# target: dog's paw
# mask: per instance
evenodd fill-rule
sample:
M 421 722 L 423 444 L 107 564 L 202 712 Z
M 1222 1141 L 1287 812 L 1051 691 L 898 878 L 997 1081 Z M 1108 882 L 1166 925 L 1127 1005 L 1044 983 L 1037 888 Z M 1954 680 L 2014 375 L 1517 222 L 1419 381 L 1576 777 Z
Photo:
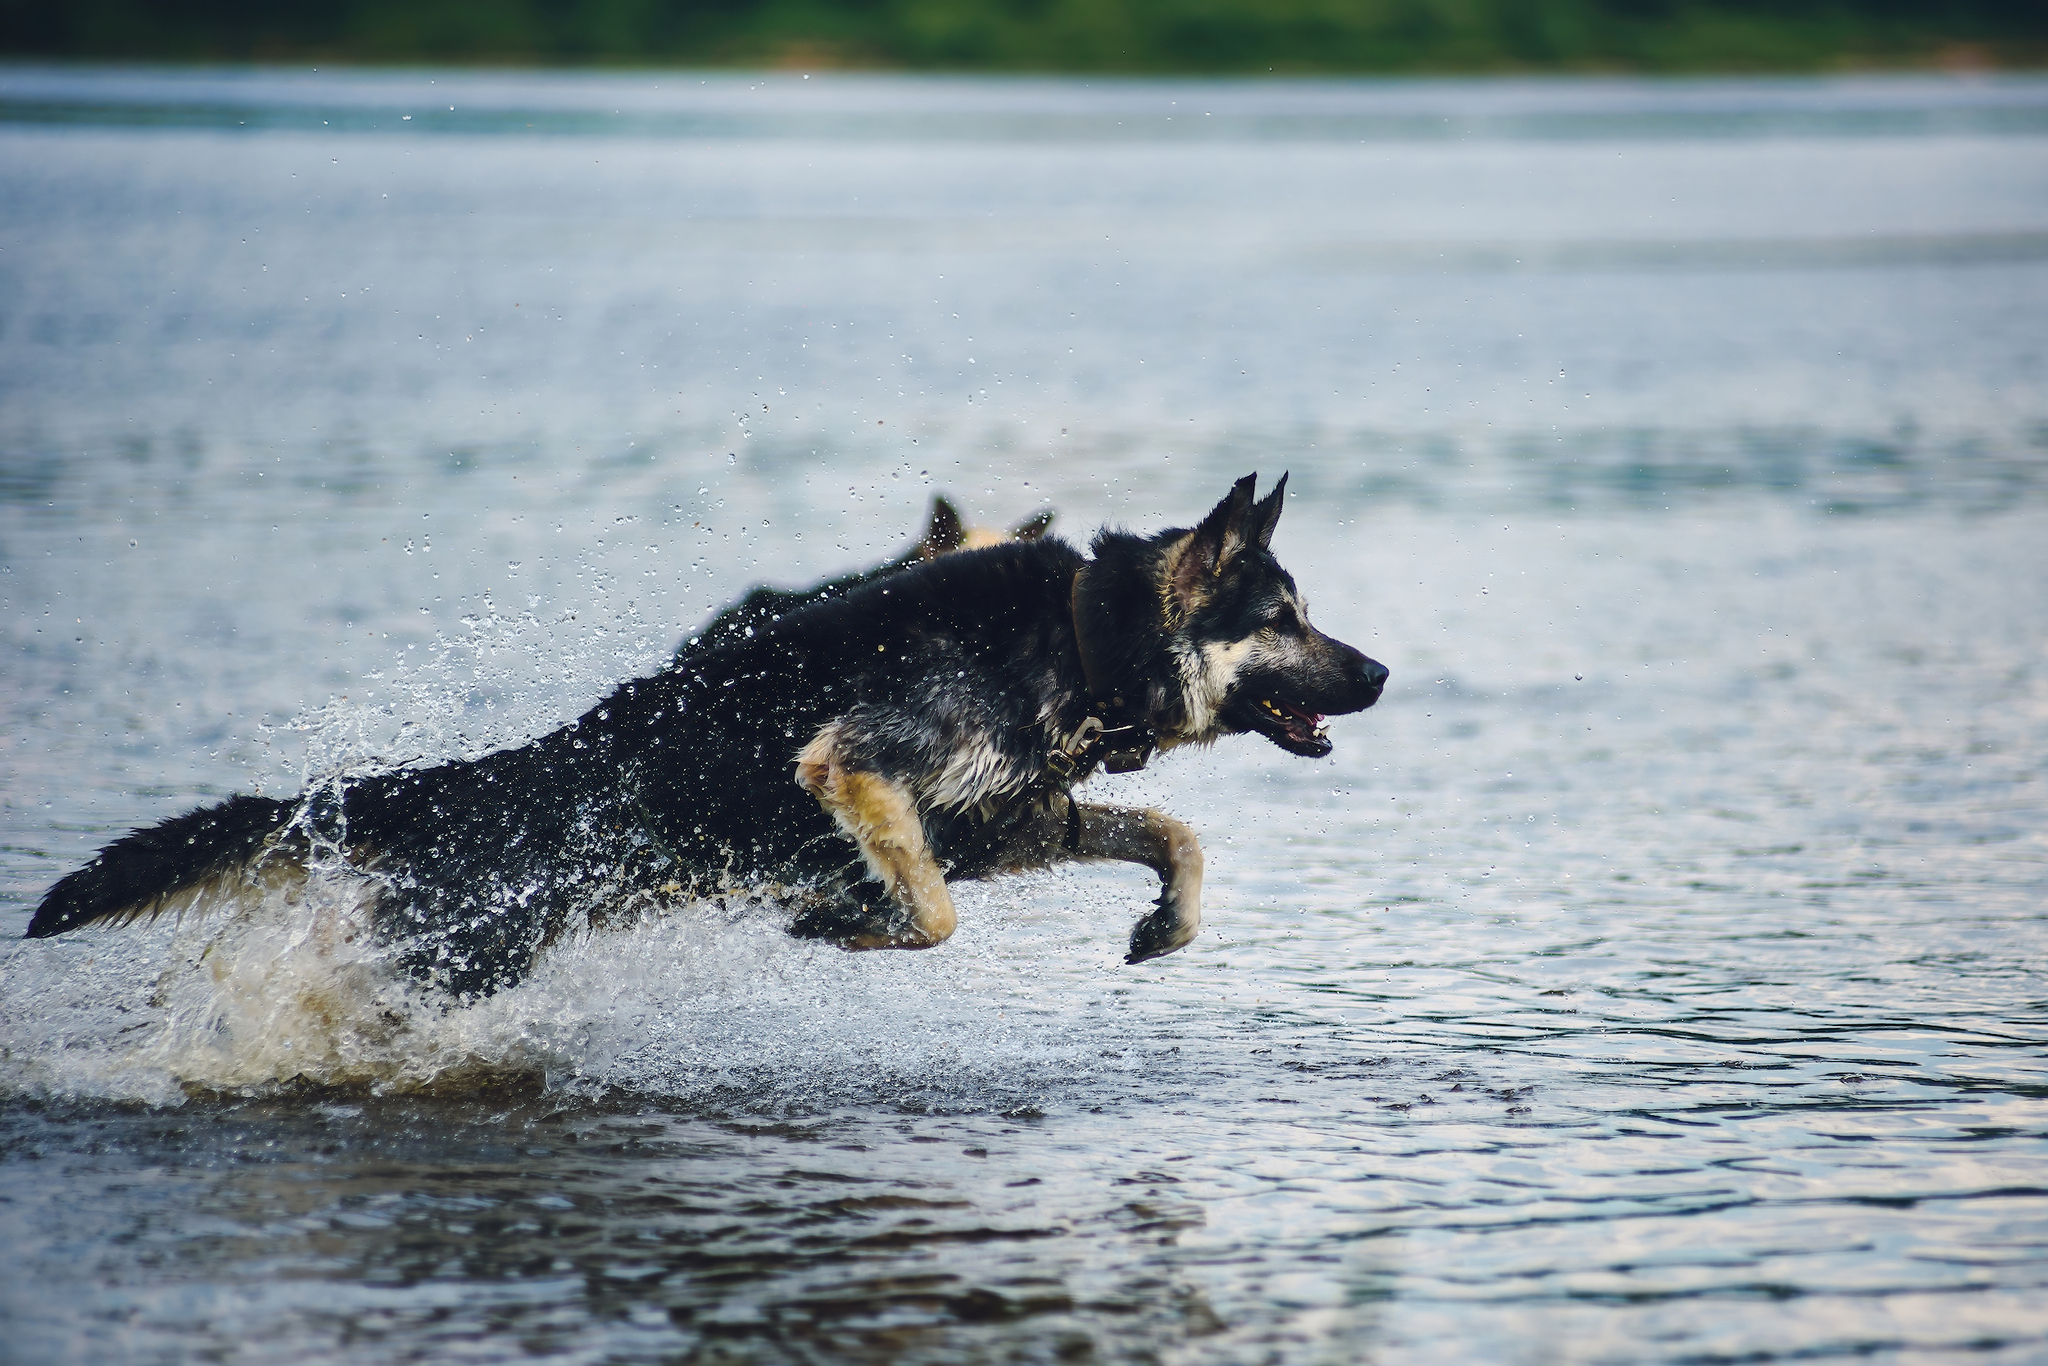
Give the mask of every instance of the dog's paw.
M 886 915 L 887 901 L 880 901 L 884 911 L 879 913 L 858 896 L 819 897 L 801 907 L 788 929 L 794 938 L 842 942 L 873 933 Z
M 1135 964 L 1170 954 L 1190 942 L 1199 931 L 1199 916 L 1185 916 L 1179 903 L 1162 895 L 1158 909 L 1138 921 L 1131 934 L 1125 964 Z
M 788 930 L 794 938 L 825 941 L 850 950 L 925 946 L 928 941 L 917 933 L 908 916 L 879 885 L 858 885 L 841 894 L 820 896 L 801 907 Z

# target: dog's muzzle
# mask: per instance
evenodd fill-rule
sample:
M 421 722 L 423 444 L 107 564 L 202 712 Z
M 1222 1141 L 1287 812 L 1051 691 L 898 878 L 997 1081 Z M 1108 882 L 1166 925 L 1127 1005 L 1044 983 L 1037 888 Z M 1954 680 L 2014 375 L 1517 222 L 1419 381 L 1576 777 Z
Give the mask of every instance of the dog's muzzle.
M 1287 752 L 1314 759 L 1329 754 L 1334 747 L 1323 724 L 1327 716 L 1353 713 L 1370 707 L 1382 696 L 1389 670 L 1354 648 L 1323 636 L 1324 648 L 1315 666 L 1296 675 L 1258 673 L 1241 678 L 1221 716 L 1235 730 L 1259 733 Z

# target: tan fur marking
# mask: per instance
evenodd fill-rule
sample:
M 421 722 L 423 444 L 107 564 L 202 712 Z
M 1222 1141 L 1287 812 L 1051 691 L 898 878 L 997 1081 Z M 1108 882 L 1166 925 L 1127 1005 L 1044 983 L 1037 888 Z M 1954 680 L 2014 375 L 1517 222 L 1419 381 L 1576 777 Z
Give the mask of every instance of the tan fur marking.
M 870 772 L 848 769 L 840 763 L 836 750 L 837 728 L 823 727 L 797 758 L 797 781 L 814 795 L 855 843 L 870 870 L 908 914 L 911 923 L 902 934 L 865 936 L 846 945 L 853 948 L 926 948 L 942 942 L 954 932 L 958 919 L 941 871 L 930 853 L 914 798 L 904 786 Z
M 838 735 L 836 727 L 829 725 L 820 729 L 798 756 L 796 766 L 796 777 L 799 785 L 824 801 L 822 793 L 828 782 Z
M 1239 675 L 1261 650 L 1261 636 L 1247 639 L 1212 643 L 1181 655 L 1182 690 L 1187 713 L 1185 727 L 1187 739 L 1213 739 L 1219 713 Z
M 1176 587 L 1180 563 L 1193 545 L 1195 533 L 1190 531 L 1168 546 L 1159 560 L 1155 587 L 1160 599 L 1162 619 L 1169 629 L 1175 628 L 1207 600 L 1206 585 L 1190 585 L 1190 595 L 1185 602 Z

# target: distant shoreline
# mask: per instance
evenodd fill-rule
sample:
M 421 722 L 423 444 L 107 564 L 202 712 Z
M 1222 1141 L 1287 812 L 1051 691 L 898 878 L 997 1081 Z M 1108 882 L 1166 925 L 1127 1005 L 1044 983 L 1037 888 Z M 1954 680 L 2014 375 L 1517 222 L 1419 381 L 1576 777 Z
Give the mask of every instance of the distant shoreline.
M 821 0 L 579 0 L 550 5 L 495 4 L 488 0 L 335 0 L 322 6 L 258 11 L 235 0 L 78 0 L 46 7 L 0 0 L 0 59 L 29 60 L 617 69 L 763 69 L 992 74 L 1174 76 L 1779 75 L 1903 71 L 2038 70 L 2048 66 L 2048 6 L 2028 0 L 1498 0 Z
M 630 75 L 693 72 L 737 75 L 806 73 L 885 76 L 1254 80 L 1615 78 L 1619 79 L 1814 78 L 1899 75 L 2048 75 L 2048 53 L 2031 50 L 2020 56 L 1971 48 L 1959 54 L 1947 49 L 1884 58 L 1860 54 L 1804 64 L 1718 64 L 1651 66 L 1590 62 L 1576 64 L 1361 67 L 1267 65 L 1259 68 L 1115 67 L 920 64 L 823 59 L 814 51 L 747 57 L 658 60 L 621 57 L 565 58 L 519 54 L 440 56 L 424 54 L 361 54 L 267 49 L 259 53 L 35 52 L 0 45 L 0 69 L 12 66 L 127 66 L 170 69 L 298 68 L 363 71 L 446 70 Z

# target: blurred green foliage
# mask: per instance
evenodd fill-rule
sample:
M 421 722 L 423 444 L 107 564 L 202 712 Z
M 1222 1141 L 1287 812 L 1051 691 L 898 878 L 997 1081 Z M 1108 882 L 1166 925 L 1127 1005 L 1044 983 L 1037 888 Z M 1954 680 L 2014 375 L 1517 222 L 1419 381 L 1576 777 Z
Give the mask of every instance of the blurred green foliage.
M 884 68 L 1158 73 L 1806 70 L 1936 63 L 2032 65 L 2048 60 L 2048 0 L 330 0 L 326 4 L 286 5 L 250 0 L 0 0 L 0 52 L 15 56 L 221 60 L 857 66 Z

